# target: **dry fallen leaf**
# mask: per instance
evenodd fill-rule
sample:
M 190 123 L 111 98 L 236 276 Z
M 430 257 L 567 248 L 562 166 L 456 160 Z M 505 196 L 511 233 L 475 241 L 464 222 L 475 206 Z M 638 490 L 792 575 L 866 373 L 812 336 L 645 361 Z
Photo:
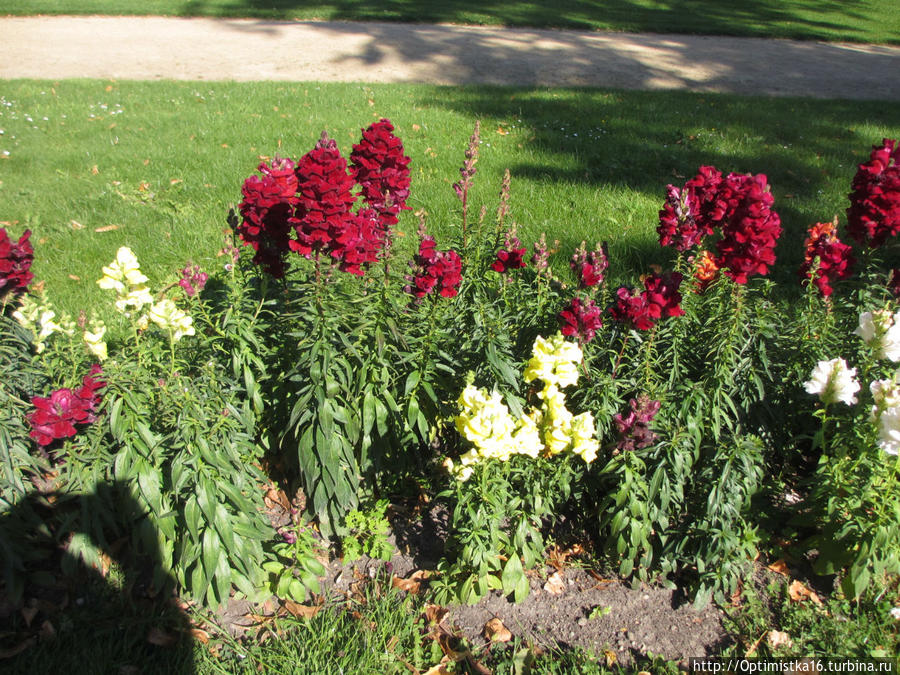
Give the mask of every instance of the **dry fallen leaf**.
M 149 643 L 161 647 L 171 647 L 177 643 L 177 637 L 175 634 L 167 632 L 159 628 L 155 627 L 150 629 L 145 640 Z
M 768 569 L 781 575 L 786 576 L 790 575 L 787 565 L 783 559 L 780 559 L 767 566 L 767 570 Z
M 603 649 L 603 655 L 605 659 L 607 669 L 608 668 L 612 668 L 616 665 L 617 661 L 617 656 L 615 652 L 609 649 Z
M 412 128 L 413 131 L 419 131 L 421 128 L 422 127 L 418 124 L 413 124 L 411 128 Z
M 790 585 L 788 590 L 790 597 L 793 602 L 801 602 L 808 598 L 810 600 L 815 604 L 819 606 L 823 604 L 821 600 L 815 592 L 798 580 L 794 580 Z
M 549 576 L 547 581 L 544 585 L 543 590 L 552 595 L 562 595 L 565 591 L 565 584 L 563 580 L 561 572 L 555 572 Z
M 308 619 L 313 617 L 318 613 L 321 608 L 321 605 L 314 606 L 304 605 L 285 599 L 282 604 L 286 610 L 295 617 Z
M 440 624 L 449 613 L 449 609 L 435 604 L 427 604 L 424 609 L 424 613 L 426 620 L 429 624 Z
M 785 632 L 773 630 L 769 630 L 767 638 L 767 642 L 772 649 L 778 649 L 781 647 L 791 647 L 793 643 L 791 637 Z
M 284 491 L 273 486 L 269 487 L 264 497 L 264 502 L 268 508 L 273 508 L 277 506 L 289 512 L 290 508 L 290 503 L 287 496 Z
M 175 185 L 183 182 L 183 179 L 179 179 L 175 178 L 176 179 L 170 179 L 170 185 Z
M 752 657 L 756 652 L 761 642 L 767 633 L 764 633 L 752 643 L 743 656 L 746 658 Z
M 483 632 L 485 638 L 492 642 L 509 642 L 512 638 L 512 634 L 504 625 L 500 619 L 495 617 L 487 622 L 484 627 Z
M 105 226 L 99 227 L 94 230 L 97 233 L 112 231 L 119 229 L 119 225 L 112 224 Z
M 498 127 L 496 132 L 500 135 L 508 135 L 509 133 L 510 132 L 506 130 L 501 127 Z
M 208 643 L 210 638 L 208 633 L 205 630 L 197 628 L 192 628 L 189 632 L 192 638 L 193 638 L 204 644 Z
M 446 663 L 442 662 L 430 668 L 421 675 L 451 675 L 452 671 L 448 670 Z
M 79 281 L 82 279 L 78 276 L 73 274 L 69 274 L 68 277 L 71 280 L 75 281 Z
M 431 573 L 426 570 L 419 570 L 412 573 L 407 579 L 402 579 L 396 576 L 392 576 L 392 586 L 408 593 L 415 595 L 419 593 L 422 583 L 427 581 Z

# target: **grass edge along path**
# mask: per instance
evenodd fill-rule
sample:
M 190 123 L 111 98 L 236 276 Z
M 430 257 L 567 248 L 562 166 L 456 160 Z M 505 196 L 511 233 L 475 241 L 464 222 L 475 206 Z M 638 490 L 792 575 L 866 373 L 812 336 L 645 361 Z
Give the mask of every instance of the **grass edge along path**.
M 522 27 L 742 36 L 873 43 L 900 44 L 900 6 L 892 0 L 864 0 L 851 4 L 828 0 L 756 0 L 739 5 L 723 0 L 694 0 L 678 4 L 667 0 L 569 0 L 548 4 L 517 0 L 512 2 L 457 0 L 430 0 L 414 3 L 399 0 L 371 3 L 350 0 L 309 2 L 298 0 L 270 0 L 265 3 L 242 0 L 1 0 L 0 15 L 77 14 L 237 17 L 286 20 L 372 21 L 498 25 Z

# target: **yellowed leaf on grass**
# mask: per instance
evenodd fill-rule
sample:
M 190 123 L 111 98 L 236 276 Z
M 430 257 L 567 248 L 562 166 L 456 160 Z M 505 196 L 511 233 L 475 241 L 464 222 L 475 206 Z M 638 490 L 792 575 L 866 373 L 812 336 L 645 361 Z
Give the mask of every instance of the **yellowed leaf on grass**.
M 93 230 L 97 233 L 101 233 L 105 232 L 112 231 L 119 229 L 119 225 L 111 224 L 110 225 L 98 227 Z
M 413 131 L 419 131 L 421 128 L 422 127 L 418 124 L 413 124 L 411 127 Z
M 792 640 L 788 633 L 774 630 L 769 630 L 767 638 L 767 642 L 772 649 L 778 649 L 782 647 L 788 648 L 792 646 Z
M 183 179 L 173 178 L 174 179 L 170 179 L 170 185 L 175 185 L 179 184 L 183 182 Z
M 79 281 L 82 279 L 78 276 L 73 274 L 69 274 L 68 277 L 71 280 L 75 281 Z
M 501 127 L 498 127 L 496 131 L 498 135 L 508 135 L 509 133 L 510 132 L 506 130 Z
M 447 668 L 447 664 L 442 662 L 430 668 L 421 675 L 451 675 L 451 671 Z
M 282 604 L 286 610 L 295 617 L 307 619 L 314 617 L 321 609 L 321 605 L 313 606 L 305 605 L 293 602 L 289 600 L 285 599 Z
M 565 591 L 565 584 L 562 576 L 560 572 L 555 572 L 549 576 L 547 581 L 544 585 L 543 590 L 552 595 L 562 595 Z
M 801 582 L 798 580 L 794 580 L 790 585 L 788 590 L 791 600 L 795 602 L 802 602 L 807 599 L 808 599 L 818 606 L 822 606 L 822 602 L 818 595 Z
M 608 668 L 612 668 L 616 665 L 617 661 L 617 656 L 615 652 L 609 649 L 603 649 L 603 655 L 605 659 L 607 669 Z
M 780 559 L 767 566 L 767 570 L 768 569 L 778 574 L 785 576 L 790 576 L 789 570 L 787 565 L 783 559 Z
M 500 619 L 495 617 L 487 622 L 484 627 L 483 632 L 485 638 L 492 642 L 509 642 L 512 638 L 512 634 L 504 625 Z

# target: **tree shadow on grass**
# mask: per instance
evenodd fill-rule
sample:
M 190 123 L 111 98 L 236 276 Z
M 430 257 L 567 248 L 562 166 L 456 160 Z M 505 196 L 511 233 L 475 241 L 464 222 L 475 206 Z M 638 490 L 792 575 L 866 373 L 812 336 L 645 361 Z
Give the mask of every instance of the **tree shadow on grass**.
M 193 0 L 185 3 L 180 13 L 187 16 L 200 15 L 243 16 L 275 19 L 314 18 L 335 21 L 377 21 L 419 23 L 494 24 L 518 27 L 543 27 L 588 30 L 603 28 L 638 32 L 703 34 L 818 39 L 837 33 L 844 39 L 866 41 L 866 32 L 851 25 L 856 22 L 874 21 L 873 16 L 835 0 L 824 0 L 816 4 L 816 12 L 811 12 L 801 3 L 786 3 L 782 0 L 748 0 L 738 5 L 720 0 L 658 0 L 651 2 L 628 0 L 564 0 L 554 3 L 490 0 L 474 3 L 469 0 L 388 0 L 376 3 L 365 3 L 352 0 L 236 0 L 224 3 L 207 0 Z
M 62 672 L 131 674 L 155 672 L 190 673 L 194 671 L 189 619 L 173 602 L 174 579 L 162 567 L 153 527 L 123 483 L 100 483 L 95 492 L 83 494 L 33 491 L 0 515 L 0 549 L 2 553 L 3 581 L 0 591 L 0 664 L 5 672 L 38 673 Z M 145 533 L 140 551 L 136 550 L 133 533 Z

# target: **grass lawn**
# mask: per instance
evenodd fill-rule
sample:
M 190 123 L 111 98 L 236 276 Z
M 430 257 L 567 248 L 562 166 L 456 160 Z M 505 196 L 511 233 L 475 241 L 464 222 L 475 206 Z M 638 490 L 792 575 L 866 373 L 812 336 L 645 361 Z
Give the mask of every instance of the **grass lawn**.
M 837 102 L 670 93 L 331 84 L 142 83 L 89 81 L 9 81 L 0 97 L 0 221 L 14 235 L 30 227 L 36 251 L 35 278 L 46 280 L 51 301 L 70 313 L 110 302 L 94 282 L 120 245 L 132 246 L 155 287 L 172 279 L 188 259 L 211 269 L 223 263 L 217 256 L 229 207 L 240 202 L 240 185 L 263 158 L 278 154 L 296 158 L 311 149 L 323 128 L 335 138 L 346 157 L 364 126 L 384 115 L 394 122 L 412 160 L 412 207 L 427 210 L 429 227 L 444 246 L 458 233 L 459 203 L 452 189 L 475 119 L 482 120 L 482 143 L 473 201 L 494 210 L 504 168 L 512 172 L 512 216 L 520 225 L 520 237 L 529 247 L 543 233 L 560 240 L 560 266 L 581 241 L 609 241 L 613 276 L 632 278 L 653 263 L 667 264 L 670 253 L 657 246 L 655 229 L 667 182 L 680 185 L 706 163 L 725 171 L 767 173 L 785 229 L 775 274 L 793 280 L 805 231 L 810 224 L 844 214 L 851 179 L 873 144 L 900 135 L 900 123 L 891 107 L 875 102 Z M 417 217 L 405 211 L 400 226 L 403 244 L 412 250 Z
M 748 0 L 742 3 L 714 0 L 564 0 L 552 3 L 489 0 L 475 3 L 470 0 L 386 0 L 377 3 L 354 0 L 322 1 L 282 0 L 1 0 L 0 14 L 83 14 L 248 17 L 275 19 L 371 21 L 438 22 L 599 30 L 710 34 L 889 43 L 900 43 L 900 5 L 894 0 L 860 0 L 850 3 L 833 0 Z

